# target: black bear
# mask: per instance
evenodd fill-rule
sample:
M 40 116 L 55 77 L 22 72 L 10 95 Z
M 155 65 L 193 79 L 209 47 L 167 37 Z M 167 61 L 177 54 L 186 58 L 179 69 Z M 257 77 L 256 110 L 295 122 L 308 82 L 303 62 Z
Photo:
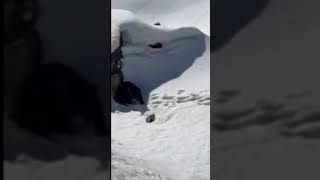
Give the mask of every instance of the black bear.
M 43 48 L 41 39 L 36 27 L 38 16 L 38 5 L 36 0 L 4 0 L 4 6 L 3 21 L 4 27 L 3 31 L 4 35 L 4 73 L 4 104 L 5 108 L 4 110 L 10 117 L 13 112 L 13 108 L 17 102 L 17 97 L 21 90 L 21 87 L 26 77 L 33 69 L 36 66 L 43 62 Z
M 18 125 L 40 135 L 47 136 L 52 133 L 69 134 L 79 133 L 78 127 L 75 127 L 73 123 L 81 124 L 92 128 L 89 130 L 98 136 L 107 136 L 110 132 L 105 118 L 104 117 L 102 106 L 98 96 L 97 88 L 73 69 L 62 64 L 56 63 L 51 63 L 49 64 L 42 64 L 28 76 L 24 84 L 16 114 L 16 121 Z
M 121 82 L 117 90 L 115 98 L 114 98 L 116 102 L 117 102 L 124 105 L 135 104 L 139 103 L 140 105 L 144 104 L 143 98 L 141 92 L 139 88 L 131 82 L 127 81 Z

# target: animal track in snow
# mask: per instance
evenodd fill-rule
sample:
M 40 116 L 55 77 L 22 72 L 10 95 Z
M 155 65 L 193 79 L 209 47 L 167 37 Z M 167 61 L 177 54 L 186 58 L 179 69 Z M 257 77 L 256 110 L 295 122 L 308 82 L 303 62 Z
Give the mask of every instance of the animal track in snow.
M 160 98 L 157 96 L 153 96 L 149 99 L 154 100 Z
M 272 99 L 261 99 L 256 101 L 256 104 L 250 107 L 234 109 L 222 108 L 224 109 L 215 108 L 213 115 L 216 117 L 212 124 L 214 129 L 220 131 L 238 130 L 242 128 L 247 128 L 253 126 L 263 126 L 271 124 L 276 124 L 279 128 L 279 133 L 284 136 L 289 137 L 318 138 L 320 138 L 320 107 L 310 104 L 299 103 L 299 101 L 293 101 L 293 99 L 299 100 L 300 99 L 309 97 L 312 93 L 297 93 L 287 95 L 276 100 Z M 228 94 L 234 98 L 229 99 L 228 103 L 233 101 L 236 94 L 238 94 L 229 92 L 225 94 Z M 217 103 L 217 106 L 228 102 L 223 103 Z
M 184 90 L 178 90 L 177 94 L 181 94 L 186 91 Z
M 164 100 L 169 100 L 174 99 L 174 96 L 169 96 L 165 94 L 162 98 Z
M 188 96 L 179 96 L 178 95 L 177 100 L 184 100 L 190 97 Z
M 164 101 L 154 101 L 150 103 L 153 104 L 158 105 L 162 103 Z
M 149 99 L 149 104 L 151 104 L 153 108 L 163 107 L 167 108 L 176 107 L 177 104 L 181 104 L 191 102 L 195 102 L 195 104 L 209 106 L 210 104 L 210 96 L 208 93 L 208 91 L 202 91 L 198 93 L 190 93 L 188 94 L 184 91 L 186 90 L 178 90 L 177 95 L 170 95 L 166 94 L 162 95 L 163 96 L 153 94 Z

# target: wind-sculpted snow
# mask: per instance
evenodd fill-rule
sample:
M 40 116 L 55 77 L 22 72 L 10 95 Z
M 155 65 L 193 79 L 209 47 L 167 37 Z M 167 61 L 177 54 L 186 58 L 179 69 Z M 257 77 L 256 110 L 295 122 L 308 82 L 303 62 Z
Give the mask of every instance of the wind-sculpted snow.
M 127 1 L 119 0 L 112 0 L 112 8 L 124 9 L 130 11 L 143 19 L 143 21 L 149 24 L 153 24 L 159 22 L 163 28 L 164 27 L 174 29 L 185 27 L 196 27 L 204 33 L 210 36 L 210 0 L 196 0 L 198 1 L 190 0 L 174 0 L 176 1 L 168 0 L 155 1 L 149 0 L 125 0 Z
M 123 144 L 112 150 L 117 162 L 113 162 L 112 175 L 115 171 L 117 176 L 112 176 L 113 180 L 130 179 L 137 177 L 147 178 L 139 174 L 153 168 L 162 178 L 166 177 L 176 180 L 192 180 L 196 179 L 209 180 L 210 156 L 210 58 L 209 54 L 210 48 L 210 38 L 196 28 L 186 27 L 175 29 L 169 29 L 147 24 L 141 19 L 126 11 L 120 10 L 112 10 L 112 19 L 114 19 L 123 35 L 123 72 L 125 80 L 133 82 L 141 89 L 146 105 L 134 105 L 127 107 L 112 102 L 112 134 L 113 144 L 119 143 Z M 146 119 L 151 113 L 156 119 L 151 123 L 147 123 Z M 153 48 L 149 46 L 156 43 L 161 43 L 162 48 Z M 120 149 L 126 149 L 126 153 L 119 153 Z M 132 154 L 136 154 L 131 160 Z
M 183 28 L 172 30 L 160 28 L 156 28 L 141 22 L 137 17 L 133 17 L 132 13 L 122 10 L 112 10 L 112 16 L 118 26 L 115 30 L 119 29 L 123 34 L 124 45 L 122 49 L 124 57 L 123 61 L 124 65 L 123 70 L 125 79 L 133 82 L 139 86 L 145 94 L 149 94 L 150 91 L 169 81 L 178 77 L 183 73 L 186 73 L 184 82 L 187 82 L 183 85 L 192 88 L 187 81 L 194 82 L 193 77 L 196 77 L 199 82 L 200 90 L 205 84 L 207 89 L 209 88 L 209 65 L 210 65 L 208 49 L 210 45 L 209 38 L 198 30 L 194 28 Z M 157 43 L 162 43 L 163 47 L 159 49 L 153 49 L 147 45 Z M 123 16 L 129 17 L 125 21 Z M 198 76 L 202 76 L 204 79 L 198 78 Z M 193 75 L 199 73 L 199 75 Z

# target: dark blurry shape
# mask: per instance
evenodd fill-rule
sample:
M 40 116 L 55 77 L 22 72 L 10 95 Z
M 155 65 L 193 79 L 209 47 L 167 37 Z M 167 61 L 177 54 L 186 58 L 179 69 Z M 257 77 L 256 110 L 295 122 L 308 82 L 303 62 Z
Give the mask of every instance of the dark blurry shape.
M 4 36 L 5 40 L 4 47 L 4 66 L 5 86 L 4 90 L 5 104 L 5 110 L 10 116 L 14 111 L 14 107 L 17 102 L 16 98 L 20 93 L 22 84 L 26 76 L 38 65 L 43 61 L 43 52 L 42 43 L 40 39 L 39 34 L 35 27 L 38 17 L 38 3 L 34 0 L 6 0 L 4 3 Z
M 120 44 L 118 48 L 111 53 L 111 75 L 113 75 L 120 72 L 122 67 L 122 64 L 121 59 L 123 58 L 123 54 L 121 49 L 123 45 L 123 39 L 122 34 L 121 32 L 120 39 Z
M 18 112 L 15 117 L 18 125 L 35 133 L 44 136 L 50 135 L 50 133 L 66 134 L 72 134 L 83 133 L 78 131 L 86 127 L 92 127 L 88 131 L 93 131 L 96 136 L 106 136 L 109 134 L 105 117 L 104 119 L 103 110 L 98 95 L 97 88 L 89 82 L 77 72 L 71 68 L 61 64 L 53 63 L 51 64 L 44 64 L 40 66 L 26 79 L 18 108 Z
M 23 37 L 31 31 L 35 31 L 34 26 L 37 24 L 39 12 L 39 6 L 37 1 L 35 0 L 6 0 L 4 4 L 4 14 L 5 34 L 5 38 L 6 42 L 11 42 L 15 40 L 17 40 L 17 38 Z
M 158 22 L 153 25 L 157 26 L 160 26 L 161 24 Z
M 5 83 L 4 94 L 5 98 L 4 135 L 4 156 L 5 174 L 15 174 L 8 166 L 7 161 L 19 165 L 23 157 L 49 162 L 63 160 L 71 156 L 81 156 L 92 157 L 102 163 L 108 163 L 109 156 L 111 156 L 109 139 L 105 135 L 110 136 L 110 128 L 107 114 L 109 103 L 108 99 L 109 93 L 108 82 L 109 56 L 106 52 L 110 52 L 110 42 L 108 38 L 110 33 L 110 19 L 108 3 L 104 1 L 86 2 L 82 3 L 77 1 L 21 0 L 4 0 L 4 67 Z M 61 64 L 43 64 L 51 61 L 62 60 Z M 97 94 L 95 85 L 100 84 L 100 99 Z M 59 135 L 45 137 L 54 131 Z M 60 170 L 54 166 L 49 170 L 55 172 Z M 28 163 L 23 165 L 26 169 L 30 168 Z M 29 172 L 31 177 L 34 172 Z M 91 132 L 85 132 L 88 128 Z M 101 104 L 106 105 L 104 109 Z M 102 110 L 107 111 L 103 114 Z
M 155 114 L 150 114 L 146 119 L 147 124 L 148 123 L 151 123 L 155 121 Z
M 217 92 L 215 99 L 215 102 L 218 104 L 223 104 L 227 103 L 231 100 L 232 100 L 238 96 L 239 96 L 241 92 L 237 90 L 227 89 L 225 90 L 224 90 Z
M 162 48 L 162 44 L 160 43 L 156 43 L 154 44 L 150 44 L 148 45 L 152 48 Z
M 121 70 L 123 65 L 122 61 L 120 60 L 123 58 L 123 54 L 121 50 L 123 43 L 122 32 L 120 35 L 120 43 L 119 47 L 111 53 L 111 97 L 114 98 L 116 94 L 118 88 L 121 82 L 122 83 L 123 81 L 123 74 Z
M 268 4 L 269 0 L 214 0 L 213 3 L 213 8 L 211 8 L 211 13 L 213 11 L 211 28 L 213 29 L 212 36 L 213 34 L 213 39 L 211 42 L 211 51 L 214 51 L 225 46 L 233 37 L 237 33 L 244 27 L 261 14 Z
M 117 102 L 124 105 L 132 104 L 136 104 L 135 100 L 136 101 L 140 104 L 144 104 L 143 98 L 140 90 L 136 85 L 131 82 L 127 81 L 125 81 L 120 84 L 118 89 L 116 93 L 115 100 Z

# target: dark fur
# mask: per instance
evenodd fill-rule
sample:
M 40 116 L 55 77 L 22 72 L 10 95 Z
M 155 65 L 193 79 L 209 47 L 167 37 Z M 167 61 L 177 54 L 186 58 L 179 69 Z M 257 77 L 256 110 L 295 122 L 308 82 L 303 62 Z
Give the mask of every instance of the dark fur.
M 81 117 L 88 126 L 93 126 L 94 133 L 99 136 L 106 136 L 109 132 L 106 121 L 103 115 L 102 107 L 99 100 L 96 87 L 91 84 L 78 73 L 71 68 L 61 64 L 53 63 L 55 64 L 44 64 L 37 68 L 27 79 L 24 85 L 19 104 L 17 116 L 17 122 L 19 126 L 30 130 L 35 133 L 46 136 L 53 132 L 56 133 L 73 133 L 73 127 L 70 126 L 71 119 L 75 117 Z
M 130 104 L 134 104 L 134 101 L 132 100 L 136 100 L 140 103 L 138 104 L 144 104 L 143 98 L 140 90 L 137 86 L 130 82 L 126 81 L 120 84 L 117 90 L 116 96 L 114 97 L 115 101 L 121 104 L 127 105 Z
M 17 39 L 25 36 L 31 32 L 35 30 L 35 26 L 38 20 L 39 14 L 39 6 L 37 0 L 6 0 L 4 3 L 4 12 L 5 38 L 6 42 L 11 42 Z M 29 17 L 26 16 L 28 13 Z
M 38 5 L 36 0 L 4 0 L 4 27 L 3 31 L 4 35 L 4 83 L 5 111 L 11 116 L 17 103 L 17 96 L 20 94 L 23 82 L 30 72 L 43 61 L 43 49 L 41 40 L 38 31 L 34 25 L 37 23 L 38 15 Z M 27 19 L 26 14 L 30 15 Z

